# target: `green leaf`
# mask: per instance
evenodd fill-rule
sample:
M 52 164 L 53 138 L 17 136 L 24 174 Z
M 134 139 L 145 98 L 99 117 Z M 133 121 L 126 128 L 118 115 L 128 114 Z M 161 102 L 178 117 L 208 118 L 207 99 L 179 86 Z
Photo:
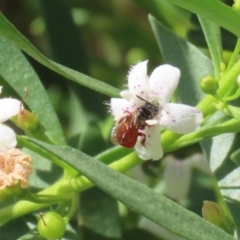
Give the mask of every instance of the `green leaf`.
M 233 162 L 235 162 L 239 167 L 240 165 L 240 149 L 237 149 L 236 151 L 231 154 L 231 158 Z
M 220 76 L 220 64 L 223 60 L 222 59 L 222 49 L 221 36 L 220 27 L 214 23 L 200 16 L 198 16 L 198 18 L 201 24 L 204 34 L 205 38 L 207 42 L 208 46 L 211 56 L 214 68 L 215 73 L 215 77 L 217 80 Z
M 205 155 L 209 162 L 212 172 L 218 171 L 218 169 L 222 167 L 221 166 L 223 163 L 228 157 L 229 152 L 234 142 L 235 137 L 236 133 L 228 133 L 204 140 L 200 142 L 200 145 Z M 210 118 L 204 127 L 208 127 L 212 128 L 220 124 L 225 122 L 228 118 L 226 115 L 220 112 L 217 112 Z
M 0 239 L 4 239 L 8 240 L 13 239 L 18 239 L 20 235 L 21 237 L 25 232 L 29 231 L 29 229 L 26 223 L 23 218 L 20 218 L 13 220 L 0 228 Z M 14 232 L 13 230 L 14 228 Z
M 81 219 L 83 226 L 84 226 L 101 235 L 110 238 L 114 238 L 121 239 L 120 217 L 118 213 L 118 206 L 116 201 L 110 196 L 99 189 L 93 188 L 81 193 Z
M 187 210 L 151 189 L 113 170 L 101 162 L 96 160 L 77 150 L 67 147 L 60 147 L 47 144 L 28 138 L 22 138 L 28 140 L 32 144 L 39 148 L 39 152 L 42 148 L 43 150 L 54 154 L 80 171 L 91 181 L 111 196 L 120 201 L 135 211 L 168 230 L 185 239 L 204 240 L 208 239 L 215 240 L 223 239 L 227 240 L 234 239 L 232 237 L 220 229 L 207 222 L 195 214 Z
M 0 75 L 2 79 L 6 82 L 23 98 L 25 94 L 24 89 L 26 86 L 28 87 L 29 95 L 25 101 L 24 101 L 37 116 L 39 120 L 44 127 L 48 136 L 55 143 L 61 145 L 65 144 L 63 133 L 57 117 L 51 104 L 45 90 L 40 81 L 40 80 L 29 63 L 26 58 L 22 53 L 12 42 L 1 36 L 0 37 L 0 47 L 1 51 L 0 58 Z
M 166 63 L 172 64 L 177 67 L 181 70 L 181 78 L 178 87 L 178 92 L 180 100 L 184 103 L 190 105 L 196 105 L 205 95 L 201 90 L 199 81 L 201 77 L 205 76 L 213 72 L 212 65 L 211 61 L 205 56 L 195 47 L 183 39 L 177 36 L 171 31 L 153 17 L 151 15 L 149 18 L 156 38 L 164 59 Z
M 26 154 L 30 155 L 33 160 L 33 166 L 34 170 L 29 179 L 30 185 L 30 187 L 35 189 L 39 191 L 48 187 L 55 182 L 61 177 L 63 172 L 62 169 L 45 158 L 39 155 L 33 151 L 24 148 L 23 150 L 25 154 Z
M 45 239 L 41 237 L 36 229 L 36 228 L 28 232 L 16 240 L 43 240 Z
M 237 233 L 238 237 L 240 236 L 240 213 L 239 215 L 240 209 L 240 202 L 232 199 L 230 198 L 225 199 L 226 202 L 228 207 L 231 212 L 233 219 L 234 220 Z
M 240 29 L 239 27 L 240 15 L 230 7 L 218 0 L 200 0 L 202 1 L 196 0 L 168 0 L 171 2 L 177 5 L 178 6 L 188 10 L 201 16 L 211 21 L 235 34 L 236 36 L 240 37 Z
M 233 106 L 231 105 L 227 105 L 226 107 L 222 109 L 220 108 L 219 110 L 232 117 L 238 120 L 239 122 L 240 120 L 240 108 L 238 107 Z
M 96 91 L 107 95 L 111 97 L 119 97 L 119 90 L 105 83 L 95 79 L 76 71 L 61 65 L 57 63 L 50 60 L 40 53 L 26 38 L 20 34 L 12 24 L 8 22 L 6 18 L 0 13 L 0 35 L 2 35 L 10 40 L 18 47 L 43 65 L 63 76 L 71 80 Z
M 42 0 L 40 1 L 42 9 L 43 17 L 46 24 L 46 28 L 49 42 L 54 60 L 64 65 L 76 70 L 86 73 L 88 72 L 88 60 L 86 54 L 86 47 L 85 47 L 80 34 L 80 28 L 75 25 L 73 21 L 71 13 L 71 9 L 65 1 L 61 0 L 54 0 L 50 1 L 46 0 Z M 61 26 L 61 28 L 58 27 Z
M 224 199 L 228 206 L 237 230 L 239 237 L 240 231 L 239 227 L 240 225 L 240 220 L 236 215 L 236 208 L 238 208 L 240 203 L 240 193 L 239 189 L 240 181 L 240 168 L 235 164 L 239 158 L 240 154 L 239 149 L 240 134 L 229 133 L 228 134 L 224 134 L 205 141 L 201 144 L 210 163 L 210 165 L 218 181 L 219 186 Z

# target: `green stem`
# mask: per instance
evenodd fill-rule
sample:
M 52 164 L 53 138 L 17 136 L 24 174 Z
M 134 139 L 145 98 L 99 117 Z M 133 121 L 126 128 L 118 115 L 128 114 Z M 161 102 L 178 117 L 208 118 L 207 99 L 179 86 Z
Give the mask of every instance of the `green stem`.
M 34 194 L 29 191 L 25 196 L 21 198 L 21 200 L 25 200 L 30 201 L 35 203 L 44 204 L 52 204 L 61 202 L 66 200 L 70 197 L 62 196 L 57 196 L 42 194 Z
M 226 70 L 227 73 L 234 65 L 240 50 L 240 40 L 238 37 L 237 42 L 235 48 L 232 54 Z
M 59 197 L 63 196 L 71 198 L 73 192 L 80 192 L 85 190 L 95 185 L 84 176 L 73 178 L 70 182 L 68 179 L 64 178 L 60 180 L 51 186 L 44 190 L 39 193 L 39 194 L 54 196 L 59 196 Z M 16 203 L 5 207 L 5 208 L 0 209 L 0 224 L 2 225 L 11 220 L 29 213 L 38 211 L 53 204 L 51 203 L 36 203 L 24 200 L 21 200 Z M 120 172 L 124 172 L 128 170 L 141 163 L 142 161 L 136 156 L 135 151 L 120 160 L 109 165 L 113 169 Z
M 51 203 L 38 203 L 32 202 L 25 200 L 21 200 L 16 203 L 11 205 L 9 205 L 1 209 L 0 210 L 0 225 L 4 224 L 12 219 L 22 216 L 28 213 L 33 212 L 39 211 L 39 210 L 49 206 L 53 204 Z M 48 188 L 40 192 L 39 194 L 49 195 L 54 197 L 62 194 L 62 196 L 70 196 L 67 193 L 68 186 L 66 180 L 62 179 L 57 182 Z
M 71 203 L 70 205 L 70 209 L 66 216 L 64 216 L 64 221 L 65 219 L 66 223 L 68 223 L 75 213 L 77 209 L 78 202 L 77 199 L 77 195 L 76 193 L 72 193 Z
M 231 132 L 239 132 L 240 130 L 240 126 L 239 121 L 235 119 L 232 119 L 216 127 L 212 127 L 203 129 L 203 128 L 198 131 L 185 135 L 183 135 L 177 140 L 170 145 L 163 144 L 164 152 L 170 152 L 177 149 L 199 142 L 203 140 L 208 137 L 212 137 L 218 135 Z
M 240 97 L 240 88 L 238 88 L 236 92 L 234 92 L 236 93 L 231 96 L 224 98 L 223 100 L 226 102 L 234 100 Z

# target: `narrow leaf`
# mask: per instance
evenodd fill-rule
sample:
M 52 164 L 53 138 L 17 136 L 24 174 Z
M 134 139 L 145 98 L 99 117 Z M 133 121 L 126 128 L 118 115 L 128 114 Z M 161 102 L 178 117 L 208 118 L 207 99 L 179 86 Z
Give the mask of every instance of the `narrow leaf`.
M 202 1 L 196 0 L 168 0 L 171 2 L 177 5 L 178 6 L 188 10 L 201 16 L 207 19 L 228 30 L 233 33 L 237 36 L 240 37 L 240 29 L 239 27 L 240 15 L 230 7 L 218 0 L 200 0 Z
M 65 144 L 64 138 L 60 124 L 56 115 L 46 92 L 40 81 L 40 80 L 22 52 L 10 41 L 2 36 L 0 36 L 0 47 L 1 51 L 0 58 L 0 74 L 1 78 L 5 81 L 18 93 L 22 99 L 25 94 L 24 89 L 26 86 L 28 87 L 29 95 L 25 101 L 24 101 L 37 116 L 39 120 L 44 127 L 47 134 L 54 143 L 61 145 Z
M 228 198 L 224 200 L 226 201 L 226 202 L 229 209 L 230 209 L 233 219 L 234 220 L 237 233 L 238 237 L 240 236 L 240 213 L 239 215 L 240 209 L 240 202 L 238 201 L 236 201 L 230 198 Z
M 77 169 L 97 186 L 116 199 L 122 202 L 130 208 L 168 230 L 186 239 L 193 240 L 205 240 L 207 239 L 216 240 L 222 239 L 229 240 L 234 238 L 222 230 L 207 222 L 195 214 L 187 210 L 151 189 L 113 170 L 101 162 L 96 160 L 77 150 L 66 147 L 59 147 L 43 143 L 34 139 L 24 138 L 29 140 L 34 145 L 40 149 L 42 149 L 56 155 Z
M 119 96 L 119 90 L 105 83 L 95 79 L 76 71 L 61 65 L 57 63 L 50 60 L 40 53 L 26 38 L 20 34 L 14 26 L 0 13 L 0 35 L 2 35 L 10 40 L 18 47 L 43 65 L 65 77 L 84 86 L 99 92 L 107 95 L 113 97 Z
M 220 64 L 223 60 L 222 59 L 222 49 L 221 36 L 220 27 L 216 24 L 200 16 L 198 16 L 198 18 L 201 24 L 204 34 L 205 38 L 207 42 L 208 46 L 211 56 L 214 68 L 215 73 L 215 77 L 218 79 L 220 75 Z
M 81 193 L 81 212 L 82 224 L 86 227 L 95 232 L 103 236 L 110 238 L 121 239 L 120 217 L 118 213 L 118 208 L 117 201 L 104 192 L 97 188 L 93 188 Z

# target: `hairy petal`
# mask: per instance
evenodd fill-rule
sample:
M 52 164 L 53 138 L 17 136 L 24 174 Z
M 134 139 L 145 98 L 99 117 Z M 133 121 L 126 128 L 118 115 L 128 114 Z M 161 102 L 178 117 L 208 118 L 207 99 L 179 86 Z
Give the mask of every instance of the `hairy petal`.
M 179 104 L 169 103 L 164 105 L 164 107 L 159 115 L 160 119 L 159 121 L 161 126 L 165 127 L 167 129 L 180 134 L 185 134 L 190 133 L 196 130 L 200 125 L 203 119 L 203 116 L 201 111 L 195 107 L 192 107 L 187 105 Z
M 141 141 L 143 138 L 142 136 L 138 137 L 138 140 L 135 146 L 135 149 L 139 157 L 140 158 L 144 160 L 151 160 L 149 159 L 155 160 L 159 160 L 162 158 L 163 154 L 163 150 L 161 145 L 160 136 L 160 126 L 158 125 L 155 126 L 147 127 L 146 128 L 143 132 L 146 136 L 145 146 L 144 147 L 141 143 Z
M 5 121 L 18 114 L 20 109 L 20 104 L 22 103 L 18 100 L 10 98 L 2 98 L 4 99 L 0 99 L 0 123 L 1 123 Z
M 129 73 L 128 78 L 128 83 L 129 91 L 135 96 L 137 95 L 143 97 L 144 99 L 147 97 L 148 93 L 148 85 L 147 66 L 147 61 L 143 61 L 145 62 L 141 62 L 132 67 L 132 68 Z
M 111 98 L 110 104 L 110 108 L 111 112 L 113 115 L 114 116 L 114 120 L 118 120 L 124 113 L 126 111 L 133 112 L 136 108 L 137 107 L 135 103 L 131 101 L 128 101 L 124 99 L 116 98 Z
M 160 98 L 159 104 L 161 105 L 169 101 L 179 82 L 180 76 L 181 74 L 179 69 L 170 65 L 166 64 L 158 67 L 154 70 L 149 79 L 150 91 L 150 95 L 153 99 L 157 99 Z
M 13 130 L 10 128 L 4 125 L 0 124 L 0 134 L 1 138 L 0 139 L 0 152 L 5 152 L 12 148 L 16 147 L 17 143 L 16 138 L 16 136 Z

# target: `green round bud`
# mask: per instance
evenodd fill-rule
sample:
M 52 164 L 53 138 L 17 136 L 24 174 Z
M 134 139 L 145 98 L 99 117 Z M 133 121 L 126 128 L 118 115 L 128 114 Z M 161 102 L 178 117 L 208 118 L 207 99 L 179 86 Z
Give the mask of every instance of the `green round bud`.
M 234 0 L 233 8 L 236 12 L 240 13 L 240 0 Z
M 218 89 L 219 87 L 218 81 L 210 75 L 207 76 L 201 79 L 200 85 L 202 90 L 204 93 L 214 95 Z
M 226 64 L 224 62 L 220 62 L 220 69 L 223 73 L 226 69 Z
M 41 237 L 51 240 L 61 239 L 64 234 L 66 230 L 66 223 L 63 218 L 63 217 L 58 214 L 58 213 L 50 211 L 41 217 L 38 221 L 38 231 Z

